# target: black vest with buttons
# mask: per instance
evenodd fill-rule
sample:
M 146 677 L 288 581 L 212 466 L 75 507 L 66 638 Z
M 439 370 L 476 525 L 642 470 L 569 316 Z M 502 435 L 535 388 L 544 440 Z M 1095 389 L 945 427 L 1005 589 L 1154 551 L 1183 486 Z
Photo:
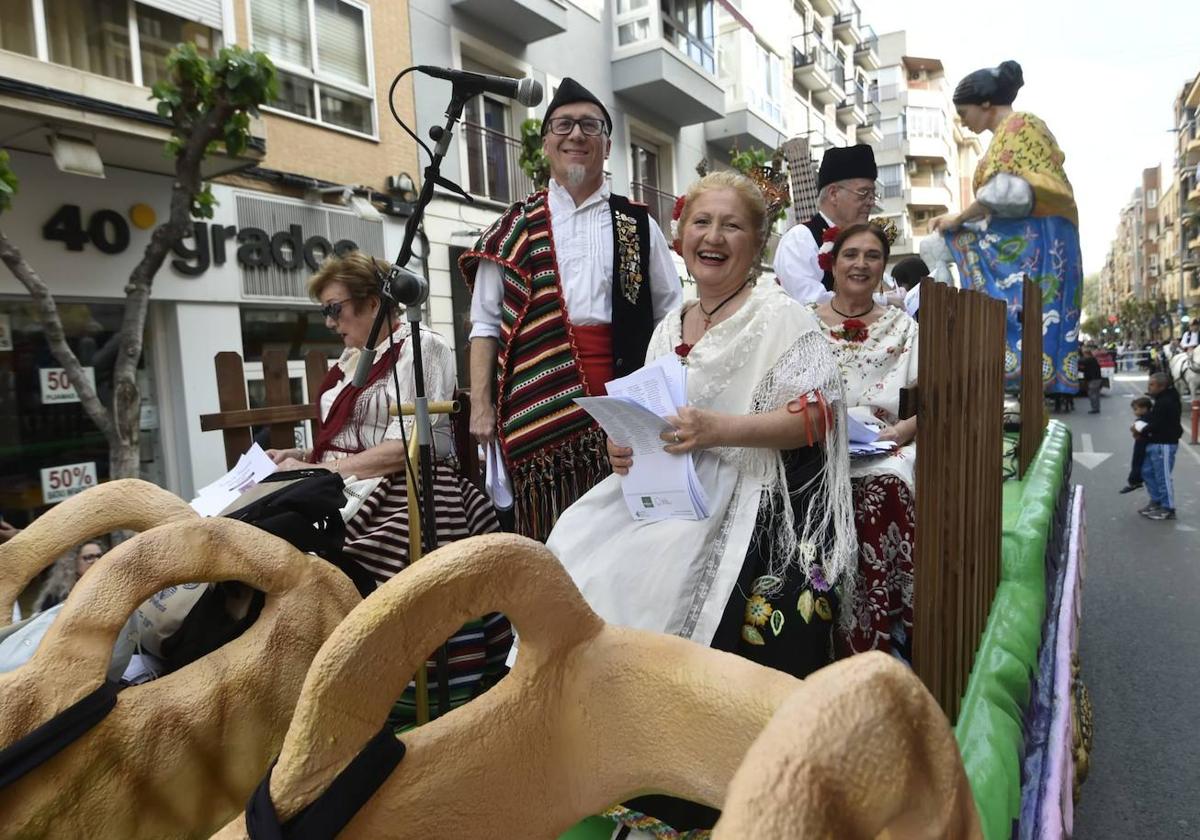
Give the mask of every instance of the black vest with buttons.
M 823 216 L 819 213 L 803 224 L 813 235 L 818 251 L 820 250 L 823 242 L 822 238 L 825 232 L 830 227 Z M 833 290 L 833 277 L 830 271 L 825 271 L 822 282 L 826 290 L 832 292 Z
M 654 327 L 650 275 L 650 222 L 648 206 L 612 193 L 609 200 L 613 234 L 612 304 L 611 321 L 614 378 L 619 378 L 639 369 L 644 365 L 646 353 Z

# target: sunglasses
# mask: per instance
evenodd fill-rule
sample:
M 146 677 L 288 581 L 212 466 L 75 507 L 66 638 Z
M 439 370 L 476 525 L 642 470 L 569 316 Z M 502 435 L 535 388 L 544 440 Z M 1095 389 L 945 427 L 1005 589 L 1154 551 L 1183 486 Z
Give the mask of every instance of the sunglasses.
M 343 306 L 351 299 L 344 299 L 339 301 L 332 301 L 327 304 L 320 307 L 319 312 L 325 319 L 338 320 L 343 309 Z

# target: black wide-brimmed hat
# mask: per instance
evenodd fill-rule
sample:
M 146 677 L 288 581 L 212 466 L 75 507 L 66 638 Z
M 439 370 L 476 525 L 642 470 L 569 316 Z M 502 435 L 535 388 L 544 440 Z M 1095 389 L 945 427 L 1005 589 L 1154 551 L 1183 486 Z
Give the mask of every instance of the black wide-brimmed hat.
M 570 77 L 566 77 L 562 81 L 548 106 L 542 124 L 542 134 L 545 135 L 550 118 L 556 109 L 565 105 L 577 102 L 586 102 L 596 105 L 602 113 L 606 123 L 608 136 L 612 135 L 612 120 L 603 103 L 593 94 L 580 84 Z
M 878 175 L 878 171 L 871 146 L 864 144 L 859 144 L 847 147 L 831 147 L 824 153 L 818 175 L 818 189 L 822 189 L 827 185 L 841 181 L 859 178 L 875 181 Z

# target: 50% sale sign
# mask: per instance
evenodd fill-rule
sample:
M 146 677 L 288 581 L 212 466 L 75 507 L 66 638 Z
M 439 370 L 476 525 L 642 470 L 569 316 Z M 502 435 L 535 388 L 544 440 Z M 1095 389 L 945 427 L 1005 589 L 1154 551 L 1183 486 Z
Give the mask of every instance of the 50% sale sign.
M 44 504 L 55 504 L 96 485 L 97 474 L 95 461 L 41 469 L 41 481 Z

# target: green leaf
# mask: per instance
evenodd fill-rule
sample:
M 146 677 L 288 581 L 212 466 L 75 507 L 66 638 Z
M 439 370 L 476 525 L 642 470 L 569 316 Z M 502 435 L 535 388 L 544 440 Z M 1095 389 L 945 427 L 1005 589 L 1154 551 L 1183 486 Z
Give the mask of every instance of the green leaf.
M 815 611 L 820 618 L 825 621 L 831 621 L 833 617 L 829 603 L 823 595 L 815 599 Z
M 814 599 L 812 590 L 806 588 L 801 594 L 798 600 L 797 609 L 805 623 L 810 623 L 814 609 Z
M 758 578 L 753 582 L 751 595 L 764 595 L 770 592 L 777 590 L 782 583 L 782 578 L 771 575 L 765 575 Z
M 770 620 L 770 625 L 774 636 L 778 637 L 783 629 L 785 618 L 782 610 L 775 610 L 772 614 Z
M 754 645 L 764 645 L 765 641 L 757 629 L 750 625 L 743 625 L 741 633 L 742 639 L 748 643 Z

